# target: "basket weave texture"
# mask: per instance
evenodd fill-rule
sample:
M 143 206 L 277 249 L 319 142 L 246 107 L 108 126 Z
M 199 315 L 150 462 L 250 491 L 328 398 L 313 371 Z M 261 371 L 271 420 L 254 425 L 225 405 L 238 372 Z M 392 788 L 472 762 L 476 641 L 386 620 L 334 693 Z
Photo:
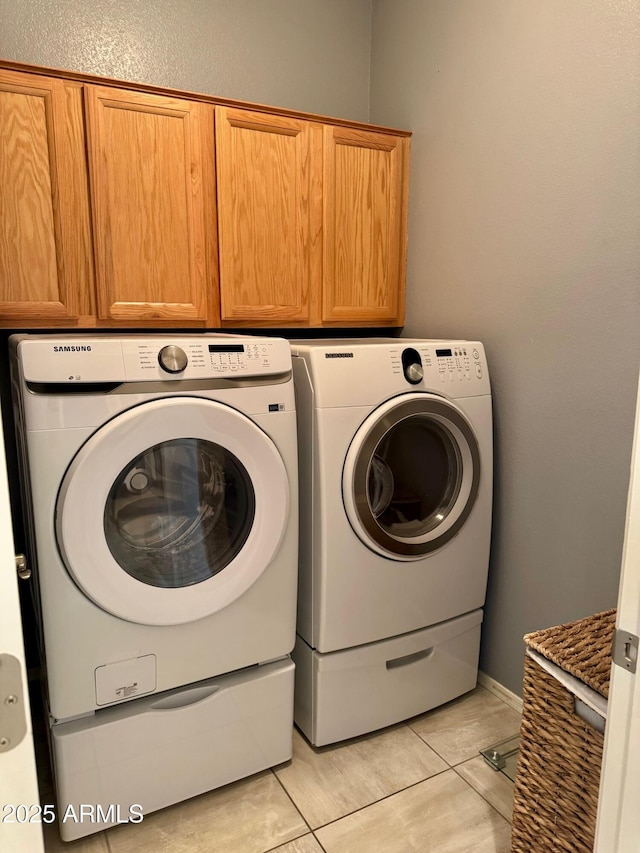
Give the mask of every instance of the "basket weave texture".
M 612 609 L 573 622 L 524 635 L 525 644 L 580 680 L 606 698 L 608 697 L 611 662 L 611 652 L 615 626 L 616 610 Z
M 574 697 L 567 689 L 526 655 L 523 689 L 523 708 L 518 765 L 515 785 L 512 830 L 512 853 L 591 853 L 593 849 L 604 736 L 575 714 Z M 526 644 L 603 695 L 608 696 L 611 656 L 616 610 L 610 610 L 574 622 L 525 635 Z

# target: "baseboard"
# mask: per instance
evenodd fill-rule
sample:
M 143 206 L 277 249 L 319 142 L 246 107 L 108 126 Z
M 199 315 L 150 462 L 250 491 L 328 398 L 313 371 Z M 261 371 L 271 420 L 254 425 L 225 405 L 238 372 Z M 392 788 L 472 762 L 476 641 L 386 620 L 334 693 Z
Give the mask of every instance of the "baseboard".
M 483 672 L 479 670 L 478 675 L 478 683 L 483 687 L 506 703 L 508 705 L 521 714 L 523 709 L 523 700 L 500 683 Z

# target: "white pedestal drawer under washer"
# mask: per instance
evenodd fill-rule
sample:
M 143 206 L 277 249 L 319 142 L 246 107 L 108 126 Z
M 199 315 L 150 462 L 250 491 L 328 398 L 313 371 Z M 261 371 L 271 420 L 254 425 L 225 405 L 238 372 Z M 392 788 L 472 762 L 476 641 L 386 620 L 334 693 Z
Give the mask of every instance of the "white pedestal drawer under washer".
M 300 564 L 296 660 L 296 720 L 312 742 L 318 745 L 369 731 L 374 718 L 378 728 L 435 706 L 475 686 L 480 629 L 486 587 L 491 528 L 493 451 L 491 393 L 483 346 L 479 342 L 364 338 L 292 342 L 298 421 L 300 488 Z M 338 671 L 363 684 L 362 713 L 353 710 L 354 694 L 348 697 L 350 726 L 339 710 Z M 412 674 L 424 687 L 408 695 Z M 443 663 L 453 655 L 461 666 Z M 447 682 L 446 670 L 457 673 Z
M 85 802 L 100 802 L 100 779 L 128 777 L 127 790 L 139 790 L 138 801 L 149 811 L 288 759 L 291 754 L 293 668 L 289 656 L 294 644 L 297 561 L 297 461 L 295 408 L 289 345 L 283 339 L 215 334 L 167 335 L 32 335 L 11 337 L 12 378 L 30 556 L 57 770 L 58 796 L 82 791 L 87 770 L 83 756 L 90 747 L 95 765 Z M 153 786 L 145 776 L 145 756 L 133 760 L 138 726 L 177 737 L 186 745 L 182 764 L 158 743 Z M 214 758 L 178 785 L 171 782 L 206 752 L 204 740 L 211 743 L 227 744 L 214 773 Z M 106 827 L 104 823 L 61 826 L 63 838 L 74 838 Z M 253 697 L 235 723 L 222 708 L 242 707 L 249 694 Z M 253 765 L 243 745 L 247 738 L 255 744 Z M 114 732 L 127 740 L 128 748 L 115 749 Z M 152 702 L 138 698 L 161 693 L 172 697 Z M 202 696 L 193 686 L 206 683 Z

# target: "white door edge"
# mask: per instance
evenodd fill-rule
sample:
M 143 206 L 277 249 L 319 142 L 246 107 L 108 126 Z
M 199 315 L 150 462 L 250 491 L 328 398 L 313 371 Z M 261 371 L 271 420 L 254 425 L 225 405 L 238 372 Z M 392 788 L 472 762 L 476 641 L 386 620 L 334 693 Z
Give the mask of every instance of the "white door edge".
M 22 678 L 23 710 L 26 716 L 27 729 L 26 734 L 16 747 L 0 754 L 0 850 L 9 851 L 18 850 L 22 853 L 40 853 L 44 850 L 42 834 L 42 816 L 38 813 L 39 797 L 32 730 L 16 569 L 3 435 L 0 429 L 0 654 L 14 656 L 19 662 Z M 4 702 L 7 691 L 6 683 L 0 671 L 0 701 Z M 26 820 L 22 820 L 24 812 L 15 808 L 20 805 L 31 807 Z M 0 727 L 0 738 L 4 734 Z
M 640 836 L 640 810 L 638 806 L 638 792 L 640 788 L 640 664 L 637 673 L 633 674 L 613 664 L 610 689 L 596 832 L 595 853 L 637 853 Z M 640 636 L 640 389 L 639 385 L 624 543 L 616 627 Z

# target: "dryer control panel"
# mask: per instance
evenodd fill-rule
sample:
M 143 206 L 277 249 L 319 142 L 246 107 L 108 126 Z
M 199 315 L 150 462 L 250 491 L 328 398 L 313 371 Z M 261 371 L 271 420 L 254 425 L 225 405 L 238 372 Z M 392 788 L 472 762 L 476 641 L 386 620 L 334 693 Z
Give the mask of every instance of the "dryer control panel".
M 19 347 L 24 380 L 35 383 L 112 383 L 121 382 L 223 379 L 239 379 L 283 374 L 291 371 L 291 356 L 288 342 L 282 338 L 212 335 L 174 336 L 163 336 L 44 336 L 12 336 L 12 346 Z
M 434 380 L 445 387 L 451 383 L 482 380 L 485 376 L 484 355 L 481 346 L 477 343 L 460 342 L 456 343 L 435 342 L 427 344 L 415 342 L 413 346 L 390 352 L 394 372 L 399 373 L 398 364 L 398 353 L 406 380 L 413 385 L 428 377 L 432 385 Z M 413 367 L 413 362 L 419 362 L 420 371 Z
M 305 358 L 313 390 L 316 408 L 339 407 L 377 404 L 381 400 L 406 392 L 423 391 L 441 395 L 453 399 L 487 395 L 491 393 L 487 362 L 483 344 L 477 341 L 401 338 L 350 338 L 303 341 L 293 341 L 291 345 L 294 358 Z

